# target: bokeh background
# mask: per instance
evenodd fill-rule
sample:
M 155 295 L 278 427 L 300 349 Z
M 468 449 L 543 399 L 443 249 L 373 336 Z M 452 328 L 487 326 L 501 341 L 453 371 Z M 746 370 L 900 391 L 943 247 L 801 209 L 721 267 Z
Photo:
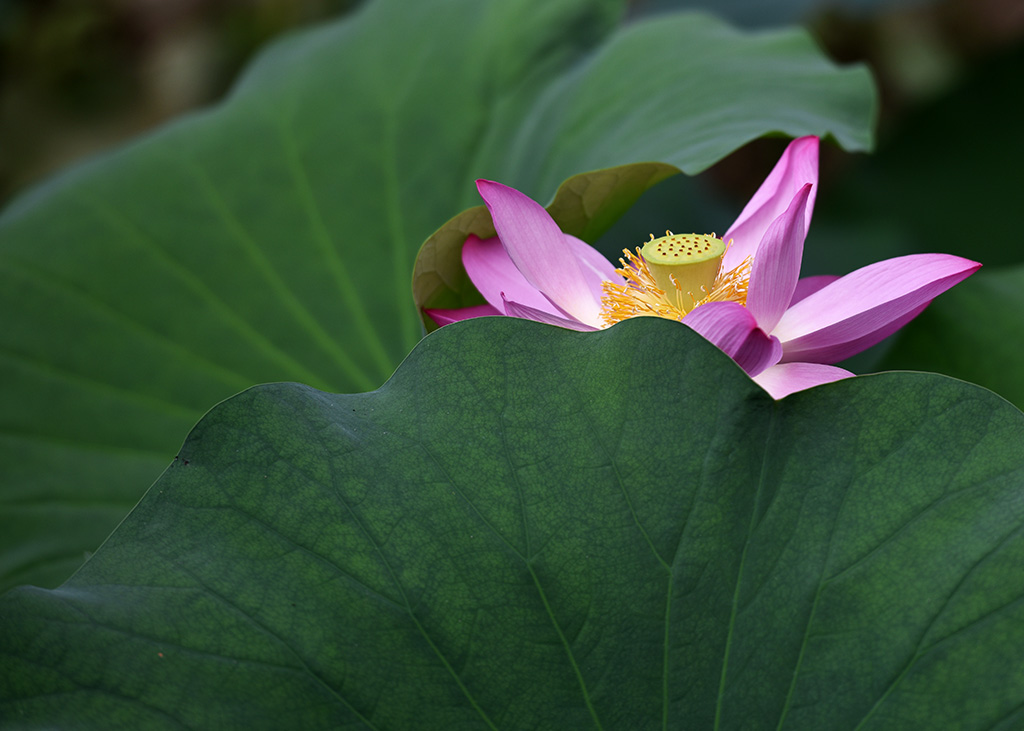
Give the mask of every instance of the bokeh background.
M 274 36 L 350 11 L 357 3 L 353 0 L 1 0 L 0 9 L 0 202 L 73 162 L 118 144 L 187 111 L 208 105 L 223 96 L 253 53 Z M 879 128 L 880 156 L 899 141 L 902 130 L 925 128 L 956 155 L 956 149 L 994 142 L 988 135 L 999 130 L 1014 131 L 1022 106 L 1024 3 L 1019 0 L 835 0 L 831 2 L 788 0 L 767 3 L 756 0 L 634 0 L 633 16 L 689 7 L 712 10 L 740 27 L 761 28 L 797 23 L 808 27 L 830 57 L 839 62 L 867 61 L 883 94 Z M 729 205 L 745 198 L 761 178 L 761 169 L 776 157 L 776 145 L 754 144 L 746 153 L 723 163 L 708 175 Z M 956 109 L 964 125 L 983 122 L 984 136 L 967 127 L 957 131 Z
M 253 53 L 274 36 L 348 11 L 355 0 L 28 0 L 0 0 L 0 199 L 5 201 L 18 191 L 82 157 L 94 154 L 185 112 L 212 103 L 222 96 Z

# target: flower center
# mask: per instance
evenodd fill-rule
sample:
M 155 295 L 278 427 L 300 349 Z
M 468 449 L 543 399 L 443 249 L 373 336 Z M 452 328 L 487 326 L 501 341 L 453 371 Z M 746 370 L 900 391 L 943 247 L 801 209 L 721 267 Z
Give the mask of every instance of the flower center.
M 666 236 L 648 241 L 641 252 L 659 288 L 668 294 L 677 289 L 683 293 L 692 295 L 695 301 L 702 299 L 712 290 L 725 252 L 725 243 L 720 239 L 710 235 L 688 234 L 673 234 L 666 232 Z
M 602 309 L 601 315 L 606 327 L 634 316 L 652 316 L 680 320 L 690 311 L 710 301 L 734 301 L 745 306 L 747 289 L 753 257 L 748 257 L 732 270 L 723 273 L 721 265 L 728 244 L 713 235 L 686 234 L 678 235 L 666 231 L 666 236 L 656 239 L 652 236 L 642 249 L 638 247 L 635 254 L 623 249 L 625 258 L 620 260 L 622 267 L 616 271 L 624 277 L 622 282 L 603 281 Z

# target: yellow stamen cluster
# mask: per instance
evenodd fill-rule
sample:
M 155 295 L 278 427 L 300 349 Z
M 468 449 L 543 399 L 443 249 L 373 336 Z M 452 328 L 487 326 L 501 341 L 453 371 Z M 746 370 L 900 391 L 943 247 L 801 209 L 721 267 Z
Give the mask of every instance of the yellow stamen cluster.
M 686 313 L 706 303 L 716 301 L 733 301 L 745 306 L 753 256 L 748 256 L 735 268 L 727 272 L 718 271 L 710 290 L 702 285 L 697 292 L 685 291 L 674 275 L 669 276 L 670 291 L 666 292 L 658 283 L 638 246 L 635 254 L 626 249 L 622 250 L 626 258 L 620 258 L 621 268 L 616 270 L 625 280 L 621 283 L 605 281 L 603 285 L 602 308 L 601 317 L 606 327 L 632 317 L 653 316 L 676 320 L 682 320 Z

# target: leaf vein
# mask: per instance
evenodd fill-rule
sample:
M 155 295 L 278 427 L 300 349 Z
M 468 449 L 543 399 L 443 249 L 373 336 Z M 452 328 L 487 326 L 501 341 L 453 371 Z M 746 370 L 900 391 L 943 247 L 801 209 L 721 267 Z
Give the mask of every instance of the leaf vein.
M 304 330 L 311 335 L 316 343 L 332 356 L 341 369 L 352 379 L 356 386 L 369 391 L 378 385 L 327 332 L 318 320 L 281 277 L 248 231 L 231 210 L 227 203 L 203 168 L 189 158 L 177 158 L 199 182 L 212 208 L 218 216 L 231 237 L 237 241 L 249 259 L 288 311 Z

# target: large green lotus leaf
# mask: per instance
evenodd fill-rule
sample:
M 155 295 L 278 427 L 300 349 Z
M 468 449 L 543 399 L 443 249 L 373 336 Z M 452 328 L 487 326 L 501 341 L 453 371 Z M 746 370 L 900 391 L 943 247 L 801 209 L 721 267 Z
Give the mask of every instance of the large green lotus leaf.
M 214 408 L 195 428 L 172 465 L 90 561 L 59 589 L 17 588 L 0 599 L 0 715 L 26 728 L 505 728 L 934 729 L 1018 728 L 1024 720 L 1024 584 L 1024 414 L 986 390 L 944 376 L 900 373 L 861 377 L 773 401 L 717 349 L 678 323 L 648 317 L 586 335 L 510 318 L 486 318 L 446 327 L 426 338 L 379 391 L 334 396 L 293 383 L 255 387 Z
M 880 368 L 924 370 L 945 373 L 989 388 L 1024 409 L 1024 266 L 1019 266 L 1000 270 L 984 269 L 934 302 L 927 310 L 901 332 L 881 363 Z
M 293 380 L 336 391 L 370 390 L 383 382 L 422 335 L 409 287 L 416 248 L 445 220 L 476 201 L 473 177 L 499 177 L 546 201 L 564 179 L 583 171 L 650 159 L 691 170 L 707 165 L 752 137 L 776 130 L 791 134 L 830 132 L 849 149 L 868 145 L 873 95 L 866 71 L 833 68 L 800 31 L 745 37 L 703 16 L 675 16 L 612 33 L 623 8 L 617 0 L 449 0 L 427 3 L 375 0 L 350 19 L 293 36 L 263 54 L 224 103 L 51 182 L 14 203 L 0 219 L 0 397 L 4 405 L 0 422 L 0 585 L 28 582 L 56 585 L 101 541 L 161 470 L 191 426 L 211 405 L 255 383 Z M 565 215 L 582 228 L 599 228 L 644 187 L 628 178 L 627 185 L 588 198 Z M 707 36 L 698 50 L 671 39 Z M 702 76 L 721 65 L 714 86 Z M 717 40 L 725 44 L 720 54 L 707 51 Z

